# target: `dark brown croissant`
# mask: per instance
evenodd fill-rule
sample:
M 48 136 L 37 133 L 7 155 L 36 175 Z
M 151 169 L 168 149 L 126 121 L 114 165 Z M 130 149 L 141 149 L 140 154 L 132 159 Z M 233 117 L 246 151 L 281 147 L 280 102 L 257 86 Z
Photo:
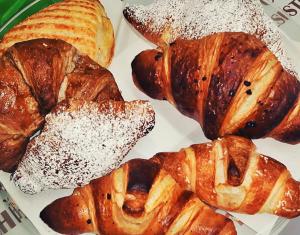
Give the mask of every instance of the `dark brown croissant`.
M 236 230 L 232 221 L 224 216 L 216 213 L 209 207 L 200 201 L 192 192 L 183 190 L 175 180 L 157 163 L 146 160 L 132 160 L 110 174 L 106 176 L 93 181 L 88 185 L 82 188 L 77 188 L 71 196 L 59 199 L 48 206 L 41 212 L 40 216 L 51 228 L 60 233 L 69 234 L 91 232 L 106 235 L 153 235 L 164 234 L 171 235 L 180 234 L 184 235 L 193 234 L 205 235 L 206 234 L 216 234 L 231 235 L 236 234 Z
M 232 136 L 228 136 L 210 143 L 193 145 L 178 152 L 160 153 L 153 157 L 152 161 L 160 164 L 184 189 L 194 191 L 202 201 L 214 207 L 236 212 L 251 214 L 260 213 L 269 213 L 288 218 L 292 218 L 300 215 L 300 183 L 294 180 L 285 166 L 279 162 L 269 157 L 263 155 L 256 152 L 254 144 L 249 140 L 242 137 Z
M 293 76 L 283 69 L 279 61 L 263 43 L 254 36 L 243 33 L 219 33 L 196 40 L 177 40 L 168 47 L 164 47 L 163 51 L 157 50 L 150 50 L 144 51 L 137 56 L 132 63 L 134 82 L 143 92 L 155 99 L 166 99 L 178 108 L 180 112 L 198 121 L 201 125 L 206 136 L 211 139 L 230 134 L 235 134 L 251 138 L 272 137 L 278 140 L 289 143 L 300 143 L 300 82 Z
M 44 122 L 44 115 L 48 113 L 58 102 L 64 99 L 74 98 L 78 98 L 89 101 L 96 101 L 108 99 L 123 100 L 111 73 L 94 62 L 89 57 L 80 55 L 78 51 L 69 44 L 60 40 L 42 39 L 38 39 L 16 44 L 7 50 L 5 54 L 0 59 L 0 150 L 0 170 L 12 171 L 23 154 L 27 144 L 28 140 L 35 132 L 39 130 Z

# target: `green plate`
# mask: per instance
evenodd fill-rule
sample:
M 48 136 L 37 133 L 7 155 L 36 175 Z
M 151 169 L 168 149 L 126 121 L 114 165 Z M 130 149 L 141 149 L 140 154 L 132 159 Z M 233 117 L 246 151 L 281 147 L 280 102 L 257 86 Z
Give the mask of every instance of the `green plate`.
M 62 0 L 0 0 L 0 39 L 2 38 L 7 31 L 20 22 L 25 19 L 29 16 L 54 3 L 61 1 Z

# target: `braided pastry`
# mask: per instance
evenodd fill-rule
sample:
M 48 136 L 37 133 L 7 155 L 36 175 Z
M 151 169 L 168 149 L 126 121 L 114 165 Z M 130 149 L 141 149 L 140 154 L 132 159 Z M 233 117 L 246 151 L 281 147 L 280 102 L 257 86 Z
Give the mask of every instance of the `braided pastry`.
M 18 163 L 25 150 L 29 139 L 36 131 L 40 130 L 44 122 L 44 117 L 59 101 L 72 98 L 76 99 L 80 98 L 86 101 L 98 101 L 110 99 L 117 100 L 122 100 L 122 97 L 111 73 L 94 62 L 89 57 L 81 55 L 76 49 L 69 44 L 61 40 L 45 39 L 37 39 L 16 44 L 7 50 L 0 60 L 0 147 L 1 154 L 0 161 L 0 170 L 13 171 Z
M 152 161 L 160 164 L 183 188 L 195 192 L 202 201 L 212 206 L 231 211 L 250 214 L 261 213 L 269 213 L 288 218 L 292 218 L 300 215 L 300 183 L 294 180 L 285 166 L 279 162 L 271 158 L 255 152 L 255 146 L 250 140 L 232 135 L 212 142 L 213 143 L 193 145 L 178 152 L 168 153 L 159 153 L 152 158 Z
M 163 51 L 157 50 L 148 50 L 141 53 L 132 61 L 133 76 L 135 84 L 145 93 L 155 99 L 166 99 L 175 106 L 182 113 L 198 121 L 201 125 L 206 136 L 211 139 L 230 134 L 234 134 L 252 138 L 272 137 L 278 140 L 289 143 L 299 143 L 300 139 L 300 82 L 292 75 L 285 71 L 273 53 L 259 40 L 254 36 L 243 33 L 218 33 L 198 40 L 177 40 L 168 47 L 164 47 Z
M 166 234 L 170 235 L 181 234 L 222 234 L 231 235 L 236 234 L 236 230 L 232 221 L 224 216 L 216 213 L 210 208 L 199 200 L 192 192 L 183 190 L 175 181 L 168 172 L 161 168 L 159 164 L 146 160 L 132 160 L 110 174 L 106 176 L 93 181 L 88 185 L 82 188 L 77 188 L 71 196 L 59 199 L 55 201 L 44 209 L 40 215 L 43 221 L 48 224 L 51 228 L 60 233 L 69 234 L 91 232 L 106 235 L 145 235 Z

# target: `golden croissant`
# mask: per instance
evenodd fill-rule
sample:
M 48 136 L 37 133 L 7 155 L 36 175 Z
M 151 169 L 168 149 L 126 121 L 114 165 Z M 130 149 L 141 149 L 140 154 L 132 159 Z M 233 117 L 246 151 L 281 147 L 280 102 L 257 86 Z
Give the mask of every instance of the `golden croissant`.
M 106 235 L 153 235 L 164 234 L 171 235 L 180 234 L 184 235 L 193 234 L 215 234 L 232 235 L 236 234 L 236 230 L 232 221 L 224 216 L 215 212 L 209 207 L 203 203 L 190 191 L 183 190 L 170 174 L 161 167 L 160 164 L 147 160 L 137 160 L 130 161 L 106 176 L 95 180 L 85 187 L 75 189 L 71 196 L 59 199 L 55 201 L 44 209 L 40 215 L 43 221 L 57 232 L 67 234 L 74 234 L 91 232 Z
M 201 125 L 206 136 L 211 139 L 231 134 L 239 135 L 251 138 L 273 137 L 278 140 L 289 143 L 300 143 L 300 82 L 291 74 L 285 70 L 272 52 L 259 40 L 254 36 L 243 33 L 218 33 L 196 40 L 177 40 L 169 45 L 157 50 L 146 50 L 137 55 L 132 64 L 134 82 L 143 92 L 155 99 L 166 99 L 175 106 L 182 113 L 198 121 Z
M 114 31 L 110 20 L 107 15 L 103 6 L 98 0 L 65 0 L 53 4 L 29 17 L 25 20 L 11 29 L 3 38 L 0 42 L 0 54 L 2 54 L 6 49 L 19 42 L 40 38 L 57 39 L 63 40 L 69 43 L 79 50 L 82 53 L 87 55 L 103 67 L 107 67 L 111 62 L 114 52 Z
M 178 152 L 162 153 L 156 154 L 151 160 L 160 164 L 184 189 L 194 191 L 203 202 L 214 207 L 224 209 L 230 211 L 249 214 L 266 213 L 277 215 L 283 217 L 292 218 L 300 215 L 300 183 L 292 178 L 291 174 L 283 164 L 269 157 L 263 155 L 256 152 L 256 148 L 252 141 L 242 137 L 232 136 L 228 136 L 214 141 L 211 143 L 193 145 Z
M 29 41 L 18 43 L 8 49 L 0 59 L 0 153 L 0 170 L 10 171 L 14 170 L 25 150 L 29 139 L 34 133 L 41 129 L 44 122 L 44 117 L 59 101 L 72 98 L 77 99 L 79 98 L 86 101 L 97 101 L 110 99 L 117 100 L 122 100 L 119 90 L 111 73 L 97 64 L 87 56 L 81 54 L 72 46 L 64 41 L 51 39 L 38 39 Z

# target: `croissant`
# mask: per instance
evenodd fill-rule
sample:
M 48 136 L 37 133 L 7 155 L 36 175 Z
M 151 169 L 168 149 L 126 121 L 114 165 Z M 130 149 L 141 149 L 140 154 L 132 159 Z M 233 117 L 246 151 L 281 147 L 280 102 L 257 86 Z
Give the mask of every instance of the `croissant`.
M 45 124 L 43 129 L 40 134 L 29 142 L 25 153 L 12 177 L 12 181 L 25 193 L 34 194 L 49 189 L 74 188 L 88 184 L 92 180 L 105 175 L 118 166 L 123 159 L 136 143 L 141 138 L 150 132 L 154 126 L 155 118 L 154 111 L 149 102 L 139 100 L 130 102 L 106 100 L 98 103 L 79 100 L 61 101 L 45 118 Z
M 151 160 L 163 167 L 184 189 L 194 191 L 203 202 L 214 207 L 230 211 L 249 214 L 262 213 L 268 213 L 288 218 L 292 218 L 300 215 L 300 183 L 294 180 L 285 166 L 279 162 L 269 157 L 263 155 L 256 152 L 255 147 L 251 140 L 235 136 L 229 136 L 216 140 L 211 143 L 194 145 L 188 148 L 185 148 L 178 152 L 162 153 L 156 154 Z
M 110 174 L 106 176 L 95 180 L 85 187 L 76 189 L 71 196 L 59 199 L 46 207 L 40 214 L 41 219 L 57 232 L 66 234 L 83 233 L 89 232 L 106 235 L 148 235 L 167 234 L 171 235 L 180 234 L 222 234 L 231 235 L 236 234 L 236 230 L 232 221 L 224 216 L 215 212 L 209 207 L 203 203 L 190 191 L 183 190 L 167 172 L 157 163 L 146 160 L 132 160 Z
M 206 136 L 210 139 L 232 134 L 253 138 L 271 137 L 280 141 L 295 144 L 300 142 L 300 83 L 296 78 L 285 70 L 272 52 L 259 40 L 253 35 L 242 33 L 218 33 L 198 40 L 177 40 L 161 50 L 147 50 L 140 53 L 132 62 L 133 78 L 138 88 L 154 99 L 167 100 L 175 106 L 182 113 L 198 121 L 202 127 Z
M 0 42 L 0 54 L 16 43 L 40 38 L 57 39 L 63 40 L 71 44 L 81 52 L 87 55 L 103 67 L 107 67 L 111 62 L 114 51 L 114 31 L 110 20 L 107 15 L 103 6 L 98 0 L 64 0 L 51 5 L 29 17 L 25 20 L 11 29 L 3 38 Z
M 69 44 L 61 40 L 45 39 L 37 39 L 16 44 L 7 50 L 4 55 L 0 58 L 0 121 L 0 169 L 6 171 L 13 171 L 24 153 L 27 144 L 30 137 L 41 128 L 44 122 L 44 117 L 59 101 L 72 98 L 77 99 L 79 98 L 88 101 L 99 101 L 109 99 L 118 100 L 122 100 L 122 97 L 111 73 L 94 62 L 89 57 L 81 55 L 76 49 Z

